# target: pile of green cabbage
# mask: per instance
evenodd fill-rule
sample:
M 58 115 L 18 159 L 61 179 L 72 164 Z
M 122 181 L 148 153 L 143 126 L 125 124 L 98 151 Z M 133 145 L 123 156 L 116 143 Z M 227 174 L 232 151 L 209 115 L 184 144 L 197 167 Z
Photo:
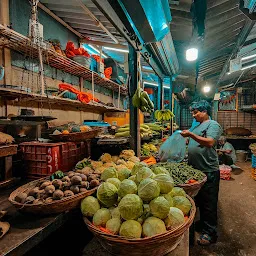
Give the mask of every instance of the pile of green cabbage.
M 96 196 L 89 196 L 83 199 L 81 203 L 81 210 L 83 215 L 91 219 L 94 226 L 105 228 L 106 232 L 116 235 L 119 235 L 131 239 L 154 236 L 165 232 L 181 225 L 185 222 L 184 216 L 188 216 L 191 208 L 191 203 L 186 197 L 186 193 L 182 188 L 174 187 L 173 179 L 163 167 L 149 169 L 144 163 L 136 163 L 131 172 L 127 169 L 117 170 L 113 167 L 107 169 L 101 174 L 101 179 L 105 181 L 98 187 Z

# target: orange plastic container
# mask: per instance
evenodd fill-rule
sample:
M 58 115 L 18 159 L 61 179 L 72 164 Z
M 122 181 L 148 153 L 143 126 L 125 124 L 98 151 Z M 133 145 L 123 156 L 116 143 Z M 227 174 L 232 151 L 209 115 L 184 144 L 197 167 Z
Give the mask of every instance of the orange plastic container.
M 130 114 L 128 109 L 126 112 L 109 112 L 104 114 L 104 121 L 110 124 L 111 125 L 122 126 L 128 124 L 129 124 L 130 120 Z M 139 110 L 140 124 L 143 124 L 144 122 L 144 116 L 142 112 L 140 111 Z

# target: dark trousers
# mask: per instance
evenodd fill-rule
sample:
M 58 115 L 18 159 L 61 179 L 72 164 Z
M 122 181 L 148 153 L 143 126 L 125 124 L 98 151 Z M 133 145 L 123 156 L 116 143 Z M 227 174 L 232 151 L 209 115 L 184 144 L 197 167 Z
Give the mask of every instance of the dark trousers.
M 225 154 L 221 154 L 223 155 L 219 155 L 219 164 L 232 165 L 234 163 L 231 157 Z
M 207 180 L 206 182 L 200 190 L 198 194 L 195 198 L 196 203 L 199 208 L 200 212 L 200 225 L 202 228 L 202 234 L 207 234 L 211 236 L 217 236 L 217 212 L 218 194 L 219 190 L 220 174 L 219 170 L 215 172 L 204 173 L 207 175 Z

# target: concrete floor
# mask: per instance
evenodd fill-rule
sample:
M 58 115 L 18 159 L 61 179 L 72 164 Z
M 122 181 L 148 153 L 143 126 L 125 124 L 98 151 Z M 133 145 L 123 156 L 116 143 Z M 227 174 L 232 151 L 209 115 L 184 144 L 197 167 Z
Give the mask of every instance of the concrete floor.
M 251 177 L 251 163 L 239 163 L 238 165 L 242 170 L 237 169 L 232 172 L 232 179 L 228 181 L 221 180 L 219 198 L 219 238 L 217 243 L 208 247 L 204 247 L 196 245 L 190 248 L 190 255 L 193 256 L 234 256 L 256 256 L 256 182 Z

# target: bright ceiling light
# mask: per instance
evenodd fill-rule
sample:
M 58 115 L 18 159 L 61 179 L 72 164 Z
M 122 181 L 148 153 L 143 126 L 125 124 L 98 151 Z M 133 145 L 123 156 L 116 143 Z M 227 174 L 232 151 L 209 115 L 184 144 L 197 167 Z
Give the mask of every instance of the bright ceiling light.
M 88 46 L 98 53 L 100 54 L 100 51 L 96 48 L 89 44 Z M 102 53 L 102 57 L 107 58 L 107 56 L 106 55 Z
M 205 93 L 209 93 L 211 89 L 210 86 L 204 86 L 203 89 L 204 94 Z
M 127 49 L 121 49 L 109 47 L 104 47 L 106 46 L 102 47 L 107 50 L 115 51 L 120 52 L 129 53 L 129 50 Z
M 195 61 L 198 57 L 198 49 L 194 48 L 191 48 L 187 50 L 186 53 L 186 60 L 189 61 Z

